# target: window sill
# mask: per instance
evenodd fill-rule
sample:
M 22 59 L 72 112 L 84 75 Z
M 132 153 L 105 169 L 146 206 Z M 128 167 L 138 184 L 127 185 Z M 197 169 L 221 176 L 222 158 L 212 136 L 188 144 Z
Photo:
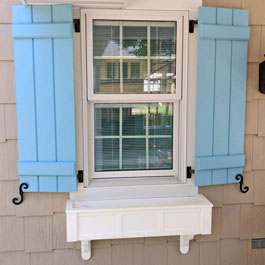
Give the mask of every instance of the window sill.
M 91 255 L 91 240 L 122 238 L 148 237 L 161 236 L 169 236 L 180 235 L 180 252 L 186 254 L 189 250 L 189 240 L 193 239 L 193 236 L 199 234 L 211 234 L 211 229 L 212 209 L 213 205 L 203 195 L 199 194 L 192 197 L 152 198 L 136 199 L 110 200 L 96 200 L 92 201 L 76 200 L 71 199 L 67 201 L 66 211 L 67 221 L 67 242 L 81 241 L 81 253 L 83 259 L 88 260 Z
M 161 177 L 159 178 L 143 178 L 111 179 L 101 179 L 93 180 L 86 188 L 83 184 L 79 184 L 78 188 L 78 192 L 70 193 L 70 198 L 76 201 L 112 200 L 127 199 L 153 198 L 178 197 L 195 197 L 198 193 L 198 188 L 194 184 L 194 179 L 187 179 L 187 183 L 181 183 L 177 178 L 167 177 Z

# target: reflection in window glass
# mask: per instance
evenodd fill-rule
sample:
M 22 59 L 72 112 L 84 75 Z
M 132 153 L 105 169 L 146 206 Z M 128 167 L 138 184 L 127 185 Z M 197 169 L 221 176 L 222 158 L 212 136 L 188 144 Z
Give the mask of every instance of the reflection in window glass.
M 106 75 L 108 79 L 115 79 L 116 77 L 116 67 L 115 63 L 111 62 L 108 62 L 107 65 L 107 71 Z
M 131 78 L 139 78 L 140 76 L 140 63 L 138 62 L 132 62 L 131 65 Z
M 152 93 L 171 94 L 175 93 L 176 73 L 176 22 L 119 21 L 108 21 L 94 20 L 93 27 L 94 85 L 94 93 L 132 93 L 136 94 L 147 93 Z
M 173 165 L 173 103 L 150 103 L 148 104 L 95 104 L 95 118 L 94 133 L 95 137 L 94 141 L 95 147 L 95 171 L 115 171 L 138 170 L 145 170 L 172 169 Z

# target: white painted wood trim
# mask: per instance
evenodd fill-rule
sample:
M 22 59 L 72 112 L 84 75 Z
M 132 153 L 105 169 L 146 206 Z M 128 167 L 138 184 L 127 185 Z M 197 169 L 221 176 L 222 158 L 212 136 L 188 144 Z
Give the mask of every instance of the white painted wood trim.
M 67 242 L 82 241 L 82 257 L 88 259 L 90 255 L 89 246 L 89 240 L 95 240 L 121 238 L 154 237 L 157 236 L 175 236 L 180 235 L 180 249 L 181 253 L 186 254 L 189 249 L 189 241 L 197 234 L 211 234 L 212 204 L 201 194 L 193 197 L 161 198 L 113 200 L 84 201 L 80 200 L 68 200 L 66 209 L 67 223 Z
M 93 104 L 96 103 L 113 102 L 117 103 L 138 102 L 174 102 L 174 123 L 175 141 L 173 142 L 174 158 L 173 166 L 175 172 L 164 172 L 166 176 L 172 174 L 184 184 L 186 181 L 187 153 L 187 139 L 186 135 L 187 131 L 187 90 L 188 84 L 187 80 L 188 76 L 188 48 L 189 50 L 188 40 L 189 36 L 188 31 L 188 21 L 189 13 L 186 11 L 180 11 L 132 10 L 81 10 L 82 40 L 82 56 L 83 94 L 83 109 L 84 113 L 83 117 L 84 135 L 83 133 L 84 145 L 84 186 L 88 188 L 93 176 L 97 178 L 124 177 L 125 172 L 94 173 L 94 152 L 93 129 Z M 182 35 L 177 37 L 177 67 L 182 71 L 177 71 L 177 75 L 181 81 L 177 86 L 177 93 L 174 95 L 158 95 L 154 94 L 148 95 L 134 95 L 118 94 L 102 95 L 93 93 L 93 57 L 93 48 L 87 49 L 87 47 L 93 47 L 93 40 L 92 23 L 93 19 L 116 20 L 124 20 L 171 21 L 177 21 L 178 33 Z M 136 172 L 130 176 L 130 171 L 125 177 L 141 177 L 142 172 Z M 161 175 L 159 172 L 148 172 L 147 174 L 151 175 L 162 176 L 163 172 L 161 171 Z M 176 127 L 176 124 L 180 124 L 179 128 Z M 142 175 L 146 175 L 144 172 Z
M 124 5 L 124 0 L 21 0 L 22 4 L 27 5 L 42 5 L 61 4 L 71 4 L 77 6 L 89 8 L 122 8 Z

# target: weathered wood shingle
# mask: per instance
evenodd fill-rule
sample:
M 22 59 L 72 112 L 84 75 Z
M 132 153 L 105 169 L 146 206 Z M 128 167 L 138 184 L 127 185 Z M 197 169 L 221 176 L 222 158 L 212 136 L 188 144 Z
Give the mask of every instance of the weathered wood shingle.
M 5 117 L 4 104 L 0 104 L 0 143 L 4 143 L 6 139 L 5 134 Z
M 44 216 L 53 215 L 53 198 L 52 193 L 27 193 L 25 196 L 23 203 L 17 206 L 16 207 L 16 215 L 19 216 Z
M 199 264 L 202 265 L 220 265 L 221 260 L 220 259 L 220 254 L 221 256 L 220 249 L 220 241 L 216 241 L 218 242 L 201 242 L 199 246 Z
M 0 181 L 0 215 L 6 215 L 6 216 L 10 215 L 14 215 L 15 211 L 15 208 L 13 202 L 12 204 L 12 200 L 16 195 L 17 197 L 17 191 L 16 189 L 17 185 L 16 181 Z
M 16 105 L 14 104 L 5 104 L 5 135 L 6 139 L 17 139 L 17 126 L 16 109 Z
M 11 251 L 17 251 L 24 250 L 24 225 L 23 218 L 19 218 L 14 216 L 1 216 L 0 219 L 0 252 Z
M 239 227 L 240 221 L 240 205 L 225 205 L 222 207 L 221 230 L 221 238 L 239 238 L 240 232 L 240 225 Z
M 52 246 L 52 217 L 50 216 L 47 216 L 43 217 L 25 217 L 25 251 L 28 252 L 35 252 L 50 251 L 53 249 Z
M 247 240 L 231 239 L 224 239 L 222 240 L 221 241 L 221 265 L 229 265 L 227 264 L 236 265 L 248 265 L 247 256 L 248 243 Z
M 11 24 L 0 24 L 0 48 L 1 46 L 0 53 L 0 60 L 7 61 L 14 60 L 13 42 L 12 33 Z
M 62 249 L 73 248 L 75 247 L 75 243 L 74 242 L 70 243 L 67 243 L 66 234 L 66 217 L 65 213 L 55 213 L 53 216 L 53 248 L 56 249 Z
M 15 81 L 14 66 L 14 62 L 10 61 L 0 61 L 0 103 L 4 104 L 9 103 L 14 103 L 16 102 L 15 89 Z
M 25 253 L 24 251 L 19 251 L 21 252 L 8 252 L 0 253 L 0 264 L 3 265 L 30 265 L 29 253 Z

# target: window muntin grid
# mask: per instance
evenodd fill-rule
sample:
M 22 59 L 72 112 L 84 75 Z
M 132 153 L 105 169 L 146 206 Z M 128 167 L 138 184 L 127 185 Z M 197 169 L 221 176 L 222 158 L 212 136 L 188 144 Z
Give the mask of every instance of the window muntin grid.
M 119 21 L 115 21 L 93 20 L 93 58 L 94 80 L 94 94 L 120 94 L 127 93 L 138 94 L 145 93 L 176 94 L 176 34 L 177 22 Z M 113 69 L 111 74 L 113 78 L 104 79 L 106 66 L 111 63 L 115 66 L 115 72 Z M 123 69 L 124 63 L 128 63 L 130 75 L 128 78 L 123 77 L 124 70 Z
M 94 128 L 95 160 L 95 172 L 114 171 L 143 170 L 172 170 L 173 166 L 173 103 L 149 103 L 147 104 L 94 104 L 94 110 L 95 124 Z

